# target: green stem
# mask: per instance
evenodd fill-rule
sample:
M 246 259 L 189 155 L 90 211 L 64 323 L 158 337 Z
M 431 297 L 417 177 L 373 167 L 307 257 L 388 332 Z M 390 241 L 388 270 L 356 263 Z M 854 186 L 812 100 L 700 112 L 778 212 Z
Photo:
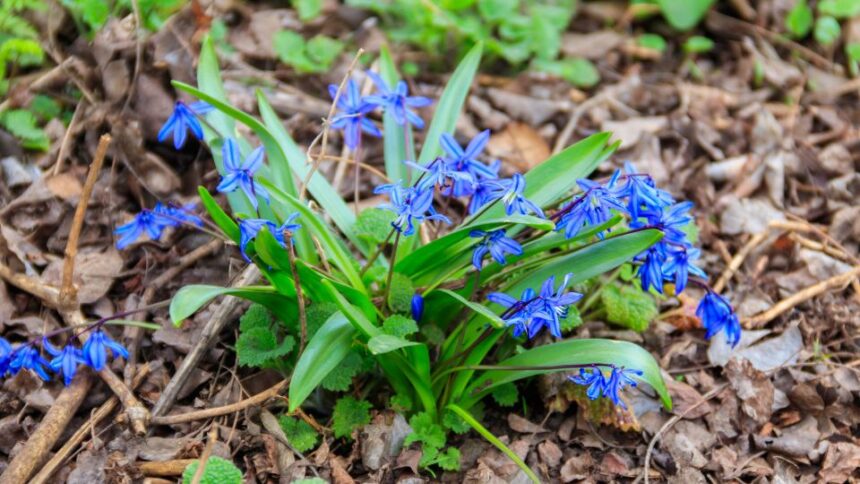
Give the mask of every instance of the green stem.
M 381 253 L 383 248 L 388 244 L 393 234 L 395 233 L 396 229 L 392 228 L 385 240 L 380 244 L 375 247 L 366 264 L 361 270 L 359 274 L 362 277 L 366 272 L 374 263 Z M 393 258 L 391 266 L 393 267 Z
M 389 264 L 389 268 L 386 280 L 385 290 L 384 291 L 383 304 L 386 305 L 388 300 L 393 275 L 397 252 L 398 245 L 400 240 L 401 232 L 397 230 L 397 235 L 395 236 L 395 240 L 393 246 L 391 258 L 391 263 Z
M 159 324 L 142 321 L 132 320 L 118 319 L 116 320 L 112 320 L 105 323 L 107 325 L 127 326 L 136 327 L 147 329 L 155 331 L 163 328 Z
M 621 272 L 621 267 L 619 267 L 607 278 L 601 281 L 599 285 L 591 293 L 583 304 L 581 308 L 579 308 L 580 313 L 583 313 L 591 307 L 595 303 L 602 292 L 607 286 L 617 280 Z
M 483 426 L 467 411 L 455 404 L 451 404 L 446 407 L 454 412 L 470 425 L 471 427 L 508 457 L 535 483 L 540 483 L 540 479 L 537 476 L 522 459 L 487 429 Z

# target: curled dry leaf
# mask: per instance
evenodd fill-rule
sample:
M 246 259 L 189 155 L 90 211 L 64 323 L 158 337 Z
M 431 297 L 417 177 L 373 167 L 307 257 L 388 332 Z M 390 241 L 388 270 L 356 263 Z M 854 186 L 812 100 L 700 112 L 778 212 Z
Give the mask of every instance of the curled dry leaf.
M 774 395 L 775 389 L 769 378 L 762 372 L 756 369 L 749 360 L 734 358 L 725 366 L 726 374 L 732 388 L 736 393 L 741 403 L 741 410 L 747 416 L 759 427 L 769 421 L 773 411 Z

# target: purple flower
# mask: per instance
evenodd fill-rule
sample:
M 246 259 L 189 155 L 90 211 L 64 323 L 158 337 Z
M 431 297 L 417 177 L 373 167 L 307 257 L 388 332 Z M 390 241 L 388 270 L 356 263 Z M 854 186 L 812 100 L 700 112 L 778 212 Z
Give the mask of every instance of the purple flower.
M 184 224 L 196 226 L 200 227 L 203 226 L 203 221 L 198 216 L 193 213 L 196 208 L 196 203 L 191 203 L 180 206 L 175 205 L 171 203 L 164 204 L 158 201 L 152 211 L 163 221 L 166 226 L 177 226 Z
M 472 215 L 476 214 L 479 210 L 487 204 L 499 198 L 502 194 L 499 189 L 498 185 L 495 180 L 491 180 L 480 180 L 474 183 L 468 209 L 468 213 Z
M 300 224 L 292 223 L 299 215 L 297 212 L 288 216 L 280 226 L 266 219 L 239 219 L 240 239 L 240 250 L 244 259 L 248 262 L 252 262 L 246 251 L 248 243 L 255 239 L 262 228 L 266 227 L 273 236 L 282 246 L 286 246 L 286 241 L 285 232 L 293 233 L 301 228 Z
M 612 217 L 611 209 L 627 212 L 624 206 L 607 187 L 588 180 L 581 179 L 576 182 L 585 193 L 573 201 L 560 211 L 560 217 L 556 230 L 563 230 L 567 239 L 576 236 L 585 226 L 596 226 L 604 223 Z M 597 235 L 602 238 L 602 232 Z
M 602 396 L 610 399 L 616 405 L 624 409 L 628 408 L 620 397 L 620 392 L 626 387 L 637 387 L 637 381 L 633 379 L 633 376 L 640 377 L 644 374 L 641 370 L 630 370 L 623 368 L 612 366 L 608 379 L 597 365 L 592 368 L 584 368 L 580 369 L 579 375 L 570 376 L 569 379 L 574 383 L 588 387 L 586 394 L 590 400 L 595 400 Z
M 51 378 L 47 372 L 45 367 L 49 367 L 50 363 L 44 358 L 40 354 L 31 344 L 28 343 L 15 349 L 12 355 L 11 361 L 9 363 L 9 372 L 14 375 L 23 369 L 28 369 L 34 372 L 44 381 L 49 381 Z
M 143 209 L 129 222 L 116 228 L 114 232 L 118 237 L 116 244 L 117 249 L 122 250 L 134 243 L 145 231 L 151 240 L 157 241 L 160 237 L 164 228 L 170 224 L 165 224 L 165 220 L 149 209 Z
M 408 160 L 406 164 L 424 173 L 418 184 L 418 188 L 422 190 L 434 189 L 437 186 L 444 187 L 449 180 L 453 182 L 459 181 L 464 182 L 471 182 L 473 178 L 469 175 L 452 169 L 441 158 L 437 158 L 426 167 L 417 163 Z
M 85 362 L 83 355 L 81 350 L 70 344 L 68 344 L 61 350 L 53 346 L 47 339 L 43 339 L 42 345 L 45 350 L 54 357 L 49 364 L 51 369 L 56 373 L 62 373 L 64 378 L 64 383 L 66 386 L 70 385 L 76 373 L 78 365 Z
M 619 169 L 613 176 L 609 186 L 615 196 L 619 199 L 627 199 L 627 209 L 633 219 L 638 219 L 643 208 L 650 210 L 660 210 L 674 202 L 669 194 L 656 188 L 653 179 L 648 175 L 638 173 L 635 168 L 629 161 L 624 164 L 624 175 Z M 623 184 L 616 186 L 616 181 L 623 178 Z
M 688 225 L 693 222 L 693 218 L 689 213 L 693 206 L 692 202 L 687 201 L 678 203 L 656 210 L 643 210 L 642 213 L 647 221 L 638 220 L 630 223 L 630 228 L 639 228 L 648 226 L 656 228 L 660 230 L 664 233 L 664 241 L 679 244 L 686 244 L 686 234 L 683 229 Z
M 14 350 L 10 343 L 4 338 L 0 337 L 0 376 L 5 375 L 9 369 L 9 365 L 11 361 L 13 354 Z
M 522 255 L 523 251 L 522 246 L 513 239 L 505 236 L 505 230 L 501 229 L 488 232 L 480 230 L 472 230 L 469 234 L 472 238 L 483 238 L 476 247 L 473 253 L 472 262 L 475 268 L 480 272 L 483 259 L 487 253 L 490 253 L 494 260 L 502 265 L 506 264 L 505 254 Z
M 158 134 L 158 141 L 163 143 L 172 132 L 175 148 L 180 149 L 186 142 L 188 129 L 198 139 L 203 139 L 203 130 L 200 121 L 196 118 L 211 111 L 213 107 L 207 103 L 201 101 L 195 102 L 189 105 L 181 101 L 176 101 L 174 110 L 161 129 Z
M 381 77 L 372 71 L 368 71 L 367 74 L 371 79 L 377 88 L 378 92 L 377 94 L 365 97 L 366 102 L 382 106 L 385 111 L 392 114 L 397 124 L 404 126 L 408 123 L 419 129 L 423 129 L 424 125 L 423 119 L 408 108 L 420 108 L 428 106 L 432 104 L 432 100 L 426 97 L 418 96 L 408 96 L 408 86 L 406 82 L 402 80 L 398 82 L 393 90 L 388 85 Z
M 433 199 L 433 190 L 410 187 L 404 187 L 398 184 L 387 184 L 378 186 L 373 192 L 377 194 L 387 193 L 391 201 L 378 207 L 393 212 L 397 215 L 392 225 L 396 230 L 406 236 L 414 234 L 416 225 L 426 220 L 440 220 L 448 224 L 452 223 L 446 216 L 437 213 L 432 205 Z
M 365 116 L 379 106 L 376 99 L 361 96 L 358 84 L 351 78 L 347 83 L 346 88 L 341 94 L 337 102 L 337 107 L 341 112 L 331 121 L 331 128 L 338 130 L 343 130 L 345 143 L 350 150 L 354 150 L 359 146 L 362 132 L 377 137 L 383 136 L 380 130 Z M 338 86 L 329 85 L 329 92 L 332 99 L 337 97 Z
M 739 342 L 742 330 L 737 316 L 729 303 L 725 298 L 710 290 L 708 290 L 707 294 L 702 298 L 696 310 L 696 314 L 701 320 L 706 332 L 705 339 L 709 339 L 721 331 L 725 330 L 727 342 L 733 347 Z
M 499 162 L 488 166 L 477 160 L 489 140 L 490 130 L 485 130 L 472 139 L 464 150 L 450 134 L 444 132 L 440 138 L 441 147 L 448 154 L 444 159 L 449 171 L 459 172 L 468 176 L 470 180 L 454 180 L 453 186 L 444 193 L 457 197 L 472 195 L 474 182 L 483 179 L 495 179 L 498 175 Z
M 497 195 L 501 198 L 505 205 L 507 215 L 511 215 L 515 212 L 522 215 L 526 215 L 532 213 L 539 217 L 544 218 L 544 213 L 537 205 L 524 197 L 524 191 L 526 184 L 525 179 L 522 175 L 517 173 L 511 179 L 497 180 L 494 182 L 497 186 Z
M 84 343 L 82 350 L 84 363 L 97 371 L 101 370 L 106 366 L 107 360 L 107 351 L 109 350 L 114 358 L 121 357 L 125 359 L 129 356 L 127 350 L 121 345 L 113 340 L 101 329 L 96 329 Z
M 228 138 L 222 148 L 222 155 L 224 174 L 217 188 L 218 191 L 223 193 L 232 192 L 240 187 L 256 210 L 258 206 L 257 195 L 269 203 L 269 194 L 263 187 L 254 180 L 255 173 L 262 167 L 265 149 L 261 146 L 252 151 L 248 157 L 243 161 L 237 144 L 234 139 Z

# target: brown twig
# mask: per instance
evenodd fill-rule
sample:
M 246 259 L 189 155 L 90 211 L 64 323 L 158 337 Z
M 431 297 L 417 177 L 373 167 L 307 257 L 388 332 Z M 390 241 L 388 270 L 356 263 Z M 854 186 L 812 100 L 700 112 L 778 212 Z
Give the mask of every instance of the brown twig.
M 89 393 L 93 382 L 91 371 L 84 370 L 79 373 L 69 386 L 64 388 L 42 419 L 39 425 L 12 460 L 0 478 L 0 484 L 22 484 L 27 482 L 31 474 L 43 461 L 59 438 L 83 401 Z
M 196 459 L 173 459 L 175 460 L 148 462 L 145 461 L 134 463 L 140 473 L 145 476 L 169 477 L 182 475 L 187 466 L 196 461 Z
M 618 83 L 605 88 L 599 93 L 574 108 L 569 119 L 556 140 L 552 153 L 556 154 L 563 150 L 574 132 L 579 121 L 583 115 L 593 108 L 616 96 L 619 92 L 628 90 L 640 82 L 639 76 L 629 76 Z
M 322 158 L 326 152 L 330 127 L 330 123 L 336 111 L 338 101 L 360 57 L 364 53 L 364 49 L 359 49 L 349 66 L 344 76 L 339 85 L 334 98 L 332 101 L 327 117 L 323 120 L 323 131 L 321 137 L 321 145 L 319 155 L 315 157 L 311 155 L 311 149 L 314 143 L 307 149 L 308 161 L 314 160 L 311 167 L 301 184 L 299 200 L 303 200 L 306 197 L 307 187 L 312 177 L 319 168 Z
M 239 307 L 241 300 L 232 296 L 224 299 L 206 323 L 200 336 L 195 345 L 183 360 L 176 372 L 162 392 L 152 411 L 153 416 L 162 416 L 172 407 L 182 387 L 193 372 L 197 370 L 197 365 L 204 354 L 208 352 L 221 330 L 225 326 L 234 310 Z M 235 281 L 234 286 L 239 287 L 254 283 L 260 276 L 260 272 L 256 265 L 250 264 Z
M 846 285 L 856 278 L 860 277 L 860 264 L 843 273 L 812 285 L 805 288 L 780 301 L 769 309 L 761 313 L 742 321 L 745 328 L 754 328 L 762 326 L 778 316 L 800 304 L 831 289 L 838 288 Z
M 191 481 L 191 484 L 199 484 L 203 476 L 208 460 L 211 455 L 214 445 L 217 441 L 218 437 L 218 425 L 213 425 L 210 430 L 207 443 L 199 460 L 199 465 L 195 472 Z
M 720 277 L 714 285 L 713 290 L 718 293 L 722 292 L 726 285 L 731 279 L 752 251 L 767 239 L 768 231 L 765 231 L 753 236 L 738 252 L 732 259 Z
M 92 415 L 89 420 L 80 427 L 51 458 L 41 469 L 38 474 L 29 481 L 29 484 L 40 484 L 47 483 L 52 476 L 72 453 L 75 449 L 91 432 L 99 423 L 111 414 L 120 402 L 116 396 L 113 396 L 96 410 Z M 148 374 L 150 369 L 148 365 L 142 365 L 137 373 L 132 384 L 133 389 L 140 385 Z
M 72 134 L 75 130 L 76 125 L 86 105 L 86 100 L 81 100 L 77 105 L 61 142 L 60 148 L 58 151 L 57 159 L 52 170 L 52 175 L 56 176 L 61 172 L 65 159 L 68 154 L 69 145 L 71 140 Z
M 153 417 L 152 424 L 157 425 L 173 425 L 223 416 L 239 412 L 248 408 L 260 405 L 269 399 L 278 396 L 279 392 L 289 383 L 285 380 L 280 382 L 266 390 L 241 401 L 220 407 L 216 407 L 175 415 L 159 416 Z
M 77 292 L 73 282 L 74 268 L 78 247 L 78 241 L 84 222 L 84 218 L 95 183 L 104 161 L 112 137 L 108 134 L 103 134 L 99 141 L 95 156 L 91 165 L 74 215 L 66 247 L 59 299 L 60 304 L 68 308 L 77 306 Z

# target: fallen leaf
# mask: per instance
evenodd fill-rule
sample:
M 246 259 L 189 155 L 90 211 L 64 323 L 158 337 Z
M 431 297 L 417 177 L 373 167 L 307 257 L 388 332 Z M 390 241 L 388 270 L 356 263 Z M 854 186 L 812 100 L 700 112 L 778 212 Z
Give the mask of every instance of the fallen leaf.
M 844 482 L 856 474 L 860 466 L 860 446 L 854 444 L 849 442 L 839 442 L 837 443 L 831 443 L 827 451 L 819 476 L 825 482 Z
M 548 143 L 535 129 L 524 123 L 512 122 L 507 124 L 503 131 L 491 137 L 487 146 L 488 153 L 514 165 L 516 171 L 525 172 L 548 158 L 551 153 Z
M 810 415 L 800 422 L 790 427 L 782 429 L 782 434 L 776 437 L 770 436 L 753 435 L 753 442 L 756 448 L 772 452 L 776 452 L 797 458 L 808 458 L 811 452 L 815 452 L 816 445 L 821 435 L 816 418 Z
M 73 282 L 77 289 L 78 299 L 81 304 L 92 304 L 107 294 L 123 267 L 123 262 L 118 252 L 113 247 L 103 252 L 91 252 L 79 253 L 76 258 Z M 62 281 L 62 274 L 64 263 L 63 259 L 54 259 L 42 273 L 42 281 L 59 288 Z
M 708 414 L 711 410 L 710 404 L 704 400 L 703 396 L 691 386 L 685 383 L 672 379 L 665 379 L 666 384 L 672 399 L 673 404 L 672 413 L 683 417 L 687 419 L 696 419 Z
M 66 201 L 77 200 L 82 191 L 82 185 L 78 178 L 70 173 L 60 173 L 60 174 L 46 178 L 45 183 L 49 191 L 57 197 Z
M 732 358 L 725 367 L 726 375 L 732 388 L 736 393 L 741 403 L 741 410 L 759 427 L 769 421 L 773 411 L 774 395 L 775 389 L 769 378 L 762 372 L 756 369 L 750 361 L 746 359 Z
M 531 422 L 525 418 L 514 413 L 510 413 L 508 416 L 508 425 L 513 430 L 520 433 L 537 433 L 546 432 L 548 430 L 539 425 Z
M 645 134 L 654 134 L 664 129 L 668 126 L 668 119 L 664 116 L 654 116 L 652 117 L 646 117 L 632 118 L 622 121 L 616 121 L 608 120 L 603 122 L 601 126 L 601 131 L 613 132 L 613 137 L 621 141 L 619 150 L 627 149 L 637 144 Z

